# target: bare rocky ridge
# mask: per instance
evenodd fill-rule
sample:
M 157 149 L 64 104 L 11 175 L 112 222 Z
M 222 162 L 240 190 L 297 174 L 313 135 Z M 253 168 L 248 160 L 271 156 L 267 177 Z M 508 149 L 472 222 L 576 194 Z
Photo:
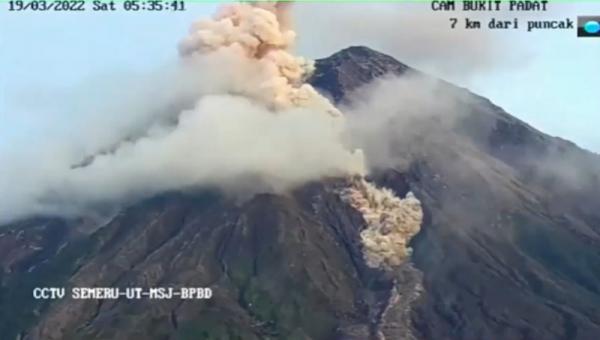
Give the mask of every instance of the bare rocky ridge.
M 545 135 L 513 117 L 483 98 L 441 81 L 445 91 L 463 94 L 462 115 L 451 125 L 435 124 L 430 116 L 414 121 L 414 129 L 398 133 L 391 147 L 400 166 L 379 170 L 371 179 L 402 197 L 410 190 L 422 201 L 426 216 L 420 233 L 412 240 L 413 258 L 393 274 L 368 268 L 363 259 L 358 233 L 365 227 L 361 215 L 340 199 L 341 178 L 306 185 L 287 196 L 259 195 L 241 205 L 228 202 L 215 193 L 167 194 L 130 205 L 90 236 L 77 230 L 89 230 L 85 222 L 43 218 L 15 223 L 1 230 L 0 334 L 2 339 L 453 339 L 600 339 L 600 188 L 600 157 L 563 140 Z M 351 47 L 319 61 L 311 83 L 338 102 L 351 100 L 352 90 L 385 75 L 421 74 L 388 56 L 363 47 Z M 209 301 L 153 300 L 59 301 L 51 304 L 31 299 L 31 288 L 39 286 L 211 286 L 216 296 Z

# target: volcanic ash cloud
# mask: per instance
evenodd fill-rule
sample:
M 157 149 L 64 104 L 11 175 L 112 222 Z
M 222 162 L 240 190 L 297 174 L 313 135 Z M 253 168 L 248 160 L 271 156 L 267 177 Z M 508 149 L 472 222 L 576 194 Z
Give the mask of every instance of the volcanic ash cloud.
M 200 20 L 192 26 L 189 34 L 180 44 L 179 49 L 182 56 L 191 58 L 216 52 L 237 59 L 238 63 L 247 65 L 251 72 L 245 72 L 251 77 L 247 83 L 241 81 L 232 85 L 234 91 L 262 102 L 274 109 L 283 109 L 293 107 L 304 107 L 326 112 L 333 116 L 340 116 L 339 111 L 310 85 L 304 82 L 306 78 L 313 70 L 313 62 L 288 52 L 295 40 L 297 34 L 280 21 L 287 20 L 287 4 L 265 3 L 257 4 L 235 4 L 222 7 L 212 20 Z
M 252 189 L 242 195 L 264 191 L 281 192 L 310 180 L 316 180 L 326 176 L 344 176 L 364 173 L 364 161 L 360 150 L 348 151 L 341 138 L 346 126 L 343 116 L 330 102 L 304 81 L 313 69 L 311 62 L 291 54 L 288 50 L 295 40 L 295 33 L 280 22 L 285 16 L 285 6 L 270 3 L 266 4 L 234 4 L 221 7 L 214 18 L 200 21 L 192 25 L 189 35 L 178 45 L 183 65 L 216 65 L 222 72 L 214 81 L 215 87 L 207 91 L 197 102 L 194 109 L 181 113 L 176 128 L 160 130 L 149 136 L 123 146 L 114 153 L 99 158 L 78 173 L 80 181 L 85 181 L 88 174 L 97 173 L 94 177 L 104 179 L 107 186 L 112 179 L 131 178 L 127 182 L 140 184 L 132 190 L 144 195 L 163 190 L 182 189 L 192 186 L 212 186 L 235 193 Z M 190 67 L 199 70 L 197 77 L 203 77 L 202 67 Z M 250 185 L 243 180 L 249 179 L 261 185 Z M 98 199 L 110 199 L 111 192 Z
M 213 19 L 198 21 L 179 45 L 180 59 L 177 64 L 184 72 L 177 73 L 182 79 L 172 85 L 191 84 L 197 86 L 197 91 L 185 91 L 197 95 L 192 108 L 175 114 L 167 113 L 169 119 L 158 119 L 135 138 L 96 142 L 97 134 L 81 135 L 94 143 L 80 140 L 76 143 L 88 145 L 111 145 L 109 153 L 100 148 L 90 157 L 66 157 L 55 160 L 51 172 L 30 166 L 31 171 L 9 179 L 0 178 L 0 188 L 11 201 L 0 203 L 0 219 L 5 221 L 33 214 L 74 215 L 86 214 L 98 207 L 117 206 L 167 191 L 200 188 L 216 188 L 231 194 L 247 197 L 259 192 L 282 192 L 309 181 L 331 176 L 345 176 L 365 173 L 361 151 L 347 148 L 342 137 L 345 130 L 345 120 L 334 106 L 304 81 L 313 69 L 312 63 L 289 52 L 296 35 L 284 22 L 286 5 L 272 4 L 235 4 L 222 7 Z M 150 107 L 156 99 L 150 96 L 146 107 Z M 62 145 L 61 150 L 74 149 L 73 145 Z M 108 110 L 105 115 L 123 115 Z M 149 125 L 145 118 L 139 125 Z M 143 114 L 131 115 L 148 118 Z M 83 121 L 82 129 L 89 125 Z
M 313 63 L 290 52 L 296 36 L 288 20 L 288 5 L 277 3 L 243 4 L 224 5 L 212 19 L 202 20 L 192 25 L 189 35 L 179 44 L 179 81 L 172 82 L 175 87 L 192 86 L 195 90 L 183 89 L 186 95 L 195 94 L 195 103 L 191 109 L 168 114 L 168 119 L 158 119 L 148 127 L 149 118 L 137 126 L 146 132 L 133 138 L 98 141 L 98 134 L 81 134 L 90 140 L 76 142 L 87 145 L 111 145 L 109 153 L 100 149 L 84 161 L 73 157 L 55 158 L 51 171 L 35 170 L 20 173 L 17 168 L 7 171 L 20 175 L 0 180 L 0 190 L 8 201 L 0 203 L 0 218 L 4 221 L 33 214 L 78 215 L 88 214 L 98 208 L 115 207 L 167 191 L 201 188 L 215 188 L 232 195 L 246 197 L 262 192 L 281 193 L 310 181 L 330 177 L 349 177 L 352 183 L 343 195 L 348 203 L 362 213 L 367 226 L 361 234 L 366 260 L 370 266 L 390 268 L 399 264 L 408 256 L 407 243 L 418 230 L 422 215 L 418 201 L 413 197 L 401 200 L 385 189 L 380 189 L 364 180 L 365 162 L 361 151 L 349 149 L 344 139 L 348 131 L 345 116 L 305 81 L 313 70 Z M 119 117 L 124 113 L 109 111 L 104 114 Z M 146 107 L 159 100 L 148 96 Z M 141 118 L 148 118 L 146 114 L 130 113 Z M 17 164 L 9 159 L 5 164 Z M 27 169 L 40 169 L 29 165 Z

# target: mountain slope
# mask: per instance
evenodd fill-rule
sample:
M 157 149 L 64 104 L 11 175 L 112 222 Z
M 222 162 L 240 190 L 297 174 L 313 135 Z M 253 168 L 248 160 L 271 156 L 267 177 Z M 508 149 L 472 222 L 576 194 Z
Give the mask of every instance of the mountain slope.
M 597 339 L 600 335 L 600 212 L 600 158 L 565 141 L 541 133 L 484 99 L 440 80 L 435 88 L 460 97 L 460 114 L 447 125 L 438 122 L 446 112 L 411 118 L 411 129 L 394 130 L 398 125 L 390 124 L 392 158 L 396 165 L 379 169 L 371 179 L 404 197 L 410 189 L 421 200 L 426 217 L 420 233 L 412 240 L 413 259 L 393 274 L 367 268 L 362 256 L 359 233 L 365 226 L 361 215 L 340 199 L 339 191 L 345 184 L 341 178 L 308 184 L 287 196 L 259 195 L 241 205 L 230 202 L 213 193 L 167 194 L 129 206 L 97 231 L 87 234 L 86 222 L 42 218 L 10 225 L 0 237 L 3 256 L 0 329 L 7 338 L 48 339 L 357 339 L 378 338 L 403 339 Z M 386 55 L 361 47 L 351 47 L 319 61 L 311 83 L 340 103 L 350 102 L 361 86 L 386 75 L 427 77 Z M 103 302 L 65 299 L 52 304 L 32 300 L 27 294 L 34 285 L 99 286 L 209 286 L 215 291 L 213 300 L 108 300 Z
M 423 117 L 413 135 L 399 138 L 393 148 L 398 159 L 409 158 L 411 165 L 408 171 L 412 189 L 422 201 L 430 218 L 413 244 L 415 264 L 424 273 L 425 299 L 415 313 L 415 326 L 424 338 L 441 339 L 445 338 L 594 339 L 600 335 L 599 322 L 600 257 L 598 213 L 600 186 L 598 181 L 600 158 L 565 141 L 545 135 L 506 113 L 484 98 L 469 94 L 468 100 L 460 109 L 464 112 L 451 127 L 441 127 Z M 371 57 L 381 58 L 377 52 L 371 52 L 364 48 L 350 48 L 333 57 L 319 62 L 319 66 L 330 65 L 335 69 L 326 71 L 329 81 L 323 81 L 322 72 L 315 75 L 322 90 L 335 93 L 341 87 L 350 92 L 363 81 L 382 75 L 383 71 L 368 69 Z M 440 81 L 439 86 L 446 91 L 467 92 Z M 403 75 L 410 69 L 398 65 L 389 69 Z M 349 81 L 344 77 L 354 74 L 358 75 Z M 340 87 L 335 81 L 347 82 Z M 330 62 L 342 58 L 345 62 Z M 390 62 L 384 56 L 382 63 Z
M 380 303 L 387 301 L 393 281 L 383 273 L 370 269 L 364 264 L 358 244 L 358 231 L 362 228 L 359 214 L 347 207 L 335 193 L 342 183 L 334 181 L 323 184 L 312 184 L 288 197 L 269 195 L 259 195 L 241 206 L 234 205 L 209 194 L 187 196 L 168 194 L 131 207 L 93 235 L 85 256 L 89 260 L 67 281 L 71 286 L 151 287 L 156 286 L 213 287 L 214 298 L 207 301 L 186 301 L 175 299 L 156 301 L 107 301 L 71 300 L 51 306 L 28 336 L 32 339 L 105 339 L 160 338 L 171 337 L 180 339 L 217 338 L 251 339 L 256 338 L 310 338 L 325 339 L 353 335 L 364 339 L 379 323 Z

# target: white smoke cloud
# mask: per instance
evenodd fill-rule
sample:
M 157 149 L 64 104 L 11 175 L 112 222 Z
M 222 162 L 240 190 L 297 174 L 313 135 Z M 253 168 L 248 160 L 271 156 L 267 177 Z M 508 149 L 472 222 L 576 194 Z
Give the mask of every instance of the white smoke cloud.
M 407 76 L 382 78 L 357 89 L 349 96 L 349 100 L 341 109 L 347 117 L 347 133 L 354 147 L 363 150 L 369 170 L 393 167 L 401 167 L 410 164 L 410 155 L 419 152 L 427 141 L 440 140 L 446 138 L 445 134 L 453 128 L 458 120 L 466 114 L 465 109 L 469 101 L 473 100 L 468 91 L 450 86 L 442 81 L 417 74 Z M 455 143 L 453 138 L 450 142 Z
M 317 115 L 305 109 L 294 109 L 275 115 L 263 106 L 242 97 L 223 95 L 209 95 L 201 99 L 193 110 L 185 111 L 180 115 L 178 124 L 174 127 L 160 127 L 146 136 L 133 142 L 122 143 L 114 153 L 98 156 L 87 166 L 71 169 L 63 161 L 44 181 L 42 195 L 37 197 L 36 202 L 46 202 L 46 209 L 61 209 L 65 206 L 85 209 L 86 205 L 113 202 L 121 202 L 170 190 L 181 190 L 197 186 L 216 187 L 235 193 L 241 185 L 246 190 L 251 184 L 256 186 L 253 190 L 280 192 L 303 182 L 329 175 L 344 175 L 350 172 L 361 172 L 362 162 L 344 148 L 340 141 L 338 132 L 331 128 L 332 118 L 325 115 Z M 243 183 L 249 176 L 254 183 Z

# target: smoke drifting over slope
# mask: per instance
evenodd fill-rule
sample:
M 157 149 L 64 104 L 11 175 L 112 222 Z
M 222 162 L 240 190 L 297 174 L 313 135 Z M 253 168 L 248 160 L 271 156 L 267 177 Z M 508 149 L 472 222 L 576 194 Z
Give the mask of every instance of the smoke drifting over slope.
M 471 101 L 467 91 L 449 91 L 449 87 L 439 80 L 415 74 L 413 75 L 404 75 L 400 78 L 392 77 L 384 77 L 356 90 L 348 101 L 341 108 L 348 119 L 347 131 L 354 146 L 363 150 L 370 169 L 377 169 L 402 166 L 408 163 L 411 154 L 418 151 L 424 140 L 435 140 L 446 139 L 445 134 L 453 128 L 459 120 L 465 116 L 465 103 Z M 447 143 L 455 143 L 455 139 L 448 139 Z

